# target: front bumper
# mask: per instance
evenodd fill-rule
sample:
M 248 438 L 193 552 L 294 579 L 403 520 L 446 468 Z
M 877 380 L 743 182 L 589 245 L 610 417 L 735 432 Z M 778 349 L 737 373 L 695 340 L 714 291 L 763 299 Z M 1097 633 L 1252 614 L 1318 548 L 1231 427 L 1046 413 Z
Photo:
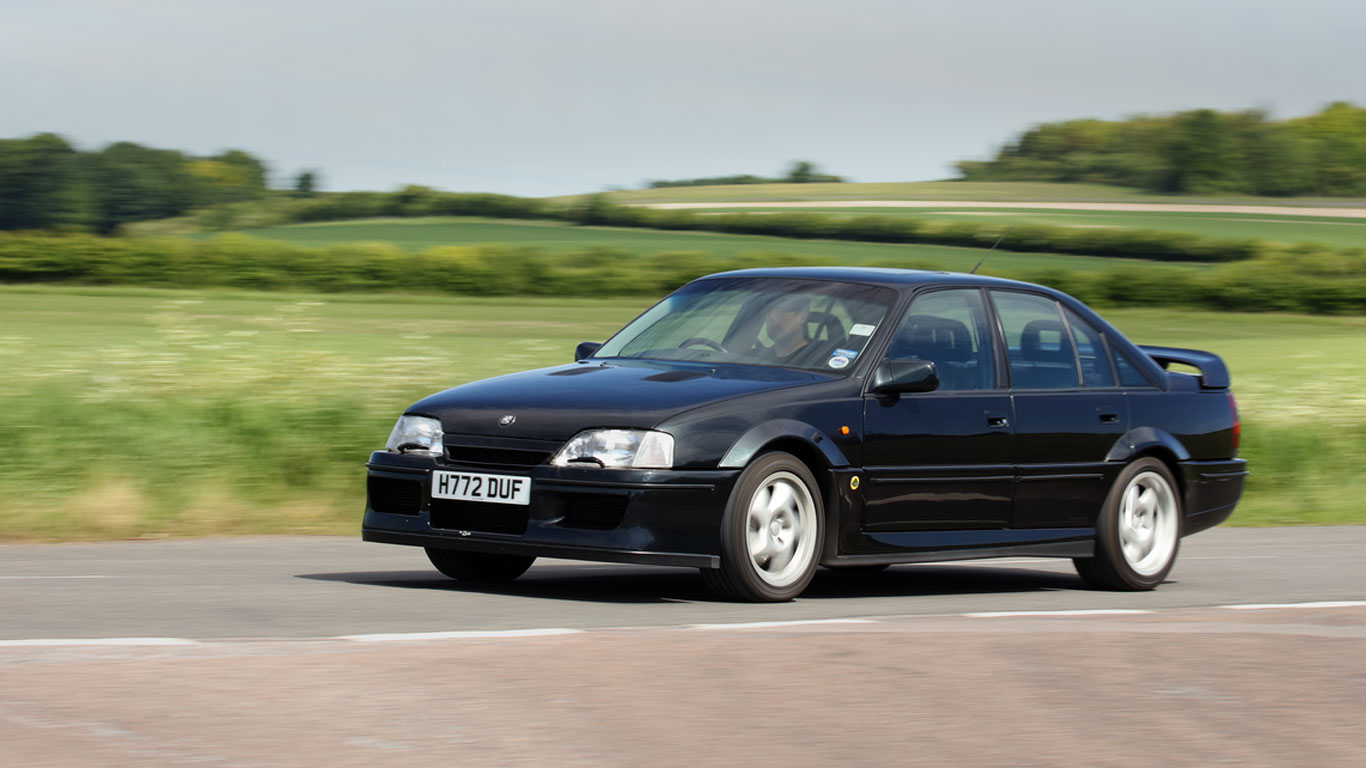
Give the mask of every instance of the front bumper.
M 368 494 L 362 534 L 366 541 L 473 551 L 616 562 L 630 562 L 710 568 L 720 567 L 718 533 L 726 503 L 740 470 L 691 471 L 669 470 L 620 470 L 542 465 L 512 469 L 467 466 L 429 458 L 375 451 L 368 464 Z M 530 477 L 532 484 L 530 503 L 525 506 L 444 501 L 431 499 L 431 472 L 437 469 Z

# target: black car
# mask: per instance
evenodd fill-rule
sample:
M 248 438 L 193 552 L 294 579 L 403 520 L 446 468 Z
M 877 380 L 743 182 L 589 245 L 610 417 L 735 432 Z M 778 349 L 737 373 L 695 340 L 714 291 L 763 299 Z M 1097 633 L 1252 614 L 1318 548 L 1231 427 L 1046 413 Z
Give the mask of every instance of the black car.
M 1173 565 L 1181 538 L 1227 520 L 1245 487 L 1246 465 L 1237 456 L 1240 427 L 1227 369 L 1217 355 L 1191 350 L 1136 346 L 1078 300 L 1039 285 L 955 273 L 867 268 L 784 268 L 727 272 L 692 281 L 641 315 L 605 343 L 580 343 L 572 364 L 502 376 L 449 389 L 417 402 L 399 419 L 385 449 L 370 456 L 364 540 L 423 547 L 440 572 L 459 579 L 492 581 L 516 579 L 537 556 L 698 567 L 709 586 L 723 598 L 786 601 L 803 592 L 817 567 L 877 569 L 888 564 L 1022 555 L 1072 558 L 1085 582 L 1104 589 L 1145 590 L 1159 585 Z M 1175 362 L 1199 373 L 1166 371 Z

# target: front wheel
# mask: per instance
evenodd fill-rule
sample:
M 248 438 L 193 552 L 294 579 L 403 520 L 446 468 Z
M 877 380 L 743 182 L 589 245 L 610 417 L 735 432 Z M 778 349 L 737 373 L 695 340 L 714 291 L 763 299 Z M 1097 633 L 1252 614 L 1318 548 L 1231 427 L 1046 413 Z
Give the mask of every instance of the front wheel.
M 531 556 L 507 555 L 451 550 L 426 546 L 425 551 L 432 564 L 444 575 L 457 580 L 481 583 L 491 583 L 508 582 L 514 580 L 524 573 L 536 559 Z
M 1078 573 L 1090 586 L 1102 589 L 1132 591 L 1151 590 L 1163 581 L 1173 566 L 1179 548 L 1182 507 L 1177 484 L 1171 472 L 1163 462 L 1150 456 L 1133 461 L 1119 474 L 1101 511 L 1097 524 L 1096 551 L 1094 557 L 1073 559 Z
M 794 456 L 779 451 L 760 456 L 745 469 L 731 494 L 722 523 L 720 569 L 702 569 L 702 575 L 708 586 L 722 598 L 754 602 L 780 602 L 792 600 L 808 586 L 820 560 L 824 531 L 824 513 L 818 485 L 809 468 Z

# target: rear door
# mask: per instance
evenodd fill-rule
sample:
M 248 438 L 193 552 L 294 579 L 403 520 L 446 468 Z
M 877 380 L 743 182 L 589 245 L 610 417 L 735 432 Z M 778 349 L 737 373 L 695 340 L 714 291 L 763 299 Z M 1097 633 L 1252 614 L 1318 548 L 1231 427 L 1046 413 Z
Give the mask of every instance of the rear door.
M 999 378 L 984 292 L 976 288 L 934 290 L 915 298 L 888 351 L 887 358 L 935 361 L 942 384 L 935 392 L 901 394 L 893 397 L 866 395 L 864 463 L 868 478 L 862 527 L 870 531 L 900 531 L 1004 528 L 1009 524 L 1014 474 L 1011 458 L 1010 397 Z
M 1049 296 L 1016 291 L 992 290 L 991 295 L 1008 355 L 1014 418 L 1014 453 L 1017 476 L 1012 528 L 1091 527 L 1119 467 L 1104 459 L 1114 444 L 1128 429 L 1130 418 L 1123 392 L 1115 386 L 1115 374 L 1101 334 Z

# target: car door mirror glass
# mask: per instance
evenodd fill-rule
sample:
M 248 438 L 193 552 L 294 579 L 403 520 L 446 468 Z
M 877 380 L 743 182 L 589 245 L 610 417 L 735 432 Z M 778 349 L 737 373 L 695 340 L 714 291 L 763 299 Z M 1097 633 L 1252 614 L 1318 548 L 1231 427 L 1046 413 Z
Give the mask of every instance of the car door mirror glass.
M 602 346 L 601 342 L 584 341 L 577 344 L 575 351 L 575 361 L 586 359 L 594 353 Z
M 889 394 L 934 391 L 939 385 L 936 365 L 933 361 L 898 359 L 890 359 L 882 362 L 876 370 L 872 391 L 877 394 Z

